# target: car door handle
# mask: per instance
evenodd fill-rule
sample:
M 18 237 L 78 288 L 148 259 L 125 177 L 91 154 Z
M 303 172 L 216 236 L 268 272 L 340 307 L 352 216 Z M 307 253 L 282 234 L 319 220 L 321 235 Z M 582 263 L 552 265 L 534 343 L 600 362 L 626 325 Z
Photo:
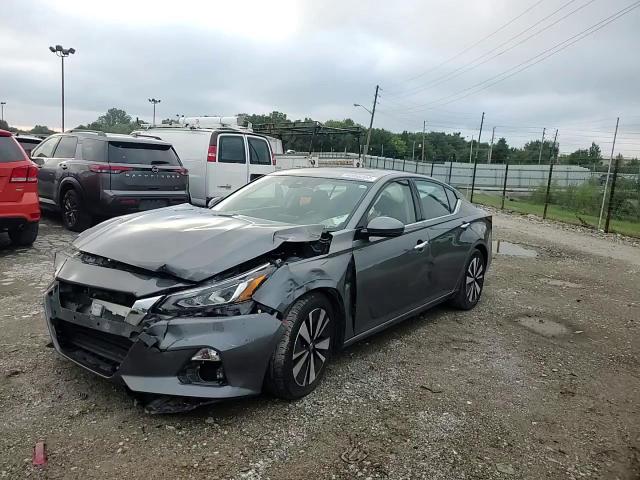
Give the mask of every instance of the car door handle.
M 420 242 L 414 246 L 414 250 L 421 250 L 429 244 L 429 241 L 427 240 L 428 241 Z
M 216 186 L 219 188 L 230 189 L 233 187 L 229 184 L 225 184 L 227 185 L 220 185 Z
M 471 224 L 468 222 L 464 222 L 466 223 L 462 223 L 460 226 L 461 229 L 465 229 L 469 227 Z

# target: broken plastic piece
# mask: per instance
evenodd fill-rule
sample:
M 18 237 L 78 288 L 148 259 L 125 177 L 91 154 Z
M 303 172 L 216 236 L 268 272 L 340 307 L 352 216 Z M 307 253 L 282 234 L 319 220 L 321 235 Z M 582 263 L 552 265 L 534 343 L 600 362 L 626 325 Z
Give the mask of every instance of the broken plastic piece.
M 46 446 L 44 442 L 41 441 L 36 443 L 34 448 L 33 455 L 33 465 L 39 467 L 45 467 L 47 462 L 46 450 Z

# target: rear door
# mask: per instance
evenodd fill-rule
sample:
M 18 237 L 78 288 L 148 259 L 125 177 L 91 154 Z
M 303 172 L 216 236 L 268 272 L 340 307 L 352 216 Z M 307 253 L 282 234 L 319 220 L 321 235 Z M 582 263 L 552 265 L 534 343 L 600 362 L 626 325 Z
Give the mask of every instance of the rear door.
M 259 136 L 247 135 L 247 142 L 249 162 L 249 181 L 252 181 L 265 175 L 275 171 L 274 158 L 269 142 L 265 139 Z
M 49 203 L 53 203 L 54 193 L 54 181 L 58 165 L 58 161 L 54 157 L 54 152 L 61 136 L 55 136 L 47 139 L 32 151 L 32 160 L 39 166 L 38 181 L 38 191 L 40 200 Z
M 418 197 L 422 220 L 427 227 L 430 239 L 429 248 L 430 261 L 433 265 L 431 297 L 435 298 L 448 293 L 455 289 L 458 280 L 464 266 L 470 245 L 464 233 L 469 224 L 465 224 L 457 213 L 457 199 L 453 193 L 447 195 L 447 188 L 438 183 L 427 180 L 414 179 L 414 183 Z
M 219 196 L 226 196 L 248 183 L 249 179 L 247 155 L 246 137 L 242 134 L 228 133 L 217 134 L 217 148 L 212 161 L 207 161 L 207 198 Z
M 110 175 L 110 188 L 114 193 L 134 195 L 138 197 L 145 195 L 156 198 L 149 201 L 149 205 L 140 204 L 141 208 L 157 208 L 168 205 L 168 201 L 161 198 L 164 193 L 170 193 L 187 192 L 188 177 L 171 145 L 162 143 L 120 141 L 110 140 L 107 149 L 107 153 Z

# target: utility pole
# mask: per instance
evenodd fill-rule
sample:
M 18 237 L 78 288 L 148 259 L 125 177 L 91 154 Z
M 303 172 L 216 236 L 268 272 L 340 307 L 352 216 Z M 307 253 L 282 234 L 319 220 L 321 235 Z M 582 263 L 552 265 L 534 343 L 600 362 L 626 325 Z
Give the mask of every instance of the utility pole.
M 495 134 L 495 131 L 496 127 L 493 127 L 492 131 L 492 135 L 491 140 L 490 147 L 488 155 L 488 164 L 491 164 L 492 156 L 492 152 Z
M 473 148 L 473 136 L 471 136 L 470 141 L 470 148 L 469 163 L 471 163 L 473 156 L 472 158 Z
M 367 138 L 364 150 L 364 155 L 366 156 L 368 154 L 371 136 L 371 134 L 375 113 L 375 112 L 377 101 L 379 90 L 379 85 L 376 85 L 373 106 L 371 113 L 369 129 L 367 134 Z
M 557 155 L 555 154 L 557 138 L 558 136 L 558 129 L 556 129 L 552 146 L 549 158 L 550 158 L 550 163 L 556 163 L 557 157 Z
M 415 140 L 413 141 L 412 154 L 412 161 L 415 161 Z
M 477 167 L 479 148 L 483 127 L 485 112 L 482 112 L 482 116 L 478 138 L 478 144 L 475 155 L 474 160 L 474 164 L 472 182 L 472 188 L 471 192 L 470 201 L 473 202 L 473 196 L 475 187 L 475 183 Z
M 600 231 L 604 208 L 609 181 L 611 171 L 611 167 L 613 159 L 617 134 L 619 123 L 619 118 L 618 116 L 616 123 L 615 131 L 613 141 L 611 153 L 609 162 L 608 166 L 607 175 L 605 183 L 605 188 L 603 194 L 603 198 L 599 218 L 598 225 L 598 229 Z
M 384 144 L 382 144 L 381 147 L 381 156 L 384 157 Z
M 543 130 L 540 148 L 539 153 L 539 159 L 538 163 L 540 166 L 541 162 L 542 152 L 543 148 L 546 130 L 546 128 L 543 128 Z
M 423 123 L 422 142 L 422 151 L 421 160 L 424 164 L 425 158 L 425 144 L 426 124 L 426 120 L 424 120 Z
M 3 100 L 1 103 L 0 101 L 1 113 L 1 120 L 4 121 L 4 107 L 6 104 L 5 100 L 4 102 Z
M 152 126 L 155 126 L 156 112 L 156 104 L 161 103 L 161 100 L 153 98 L 149 98 L 148 101 L 153 104 L 153 119 Z

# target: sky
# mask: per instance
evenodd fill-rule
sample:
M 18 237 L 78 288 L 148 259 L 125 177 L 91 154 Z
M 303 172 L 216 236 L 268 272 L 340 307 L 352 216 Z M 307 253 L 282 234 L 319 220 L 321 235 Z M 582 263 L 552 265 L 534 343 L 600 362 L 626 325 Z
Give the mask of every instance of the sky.
M 374 125 L 397 131 L 420 131 L 426 119 L 428 131 L 457 131 L 477 138 L 482 111 L 485 115 L 482 140 L 489 140 L 493 131 L 515 145 L 540 136 L 544 127 L 549 139 L 557 127 L 561 153 L 598 142 L 607 156 L 610 150 L 617 116 L 621 118 L 616 153 L 640 157 L 640 9 L 622 10 L 640 3 L 632 0 L 406 0 L 386 1 L 290 0 L 226 2 L 214 1 L 169 1 L 3 0 L 0 28 L 0 101 L 6 102 L 4 116 L 10 125 L 28 127 L 39 123 L 60 129 L 60 61 L 47 48 L 58 43 L 77 52 L 65 61 L 66 127 L 89 123 L 113 106 L 150 122 L 153 108 L 148 99 L 158 97 L 157 118 L 185 116 L 283 112 L 293 119 L 309 117 L 319 120 L 351 118 L 366 126 L 370 115 L 354 102 L 371 109 L 376 84 L 381 88 Z M 619 12 L 624 15 L 595 32 L 601 21 Z

